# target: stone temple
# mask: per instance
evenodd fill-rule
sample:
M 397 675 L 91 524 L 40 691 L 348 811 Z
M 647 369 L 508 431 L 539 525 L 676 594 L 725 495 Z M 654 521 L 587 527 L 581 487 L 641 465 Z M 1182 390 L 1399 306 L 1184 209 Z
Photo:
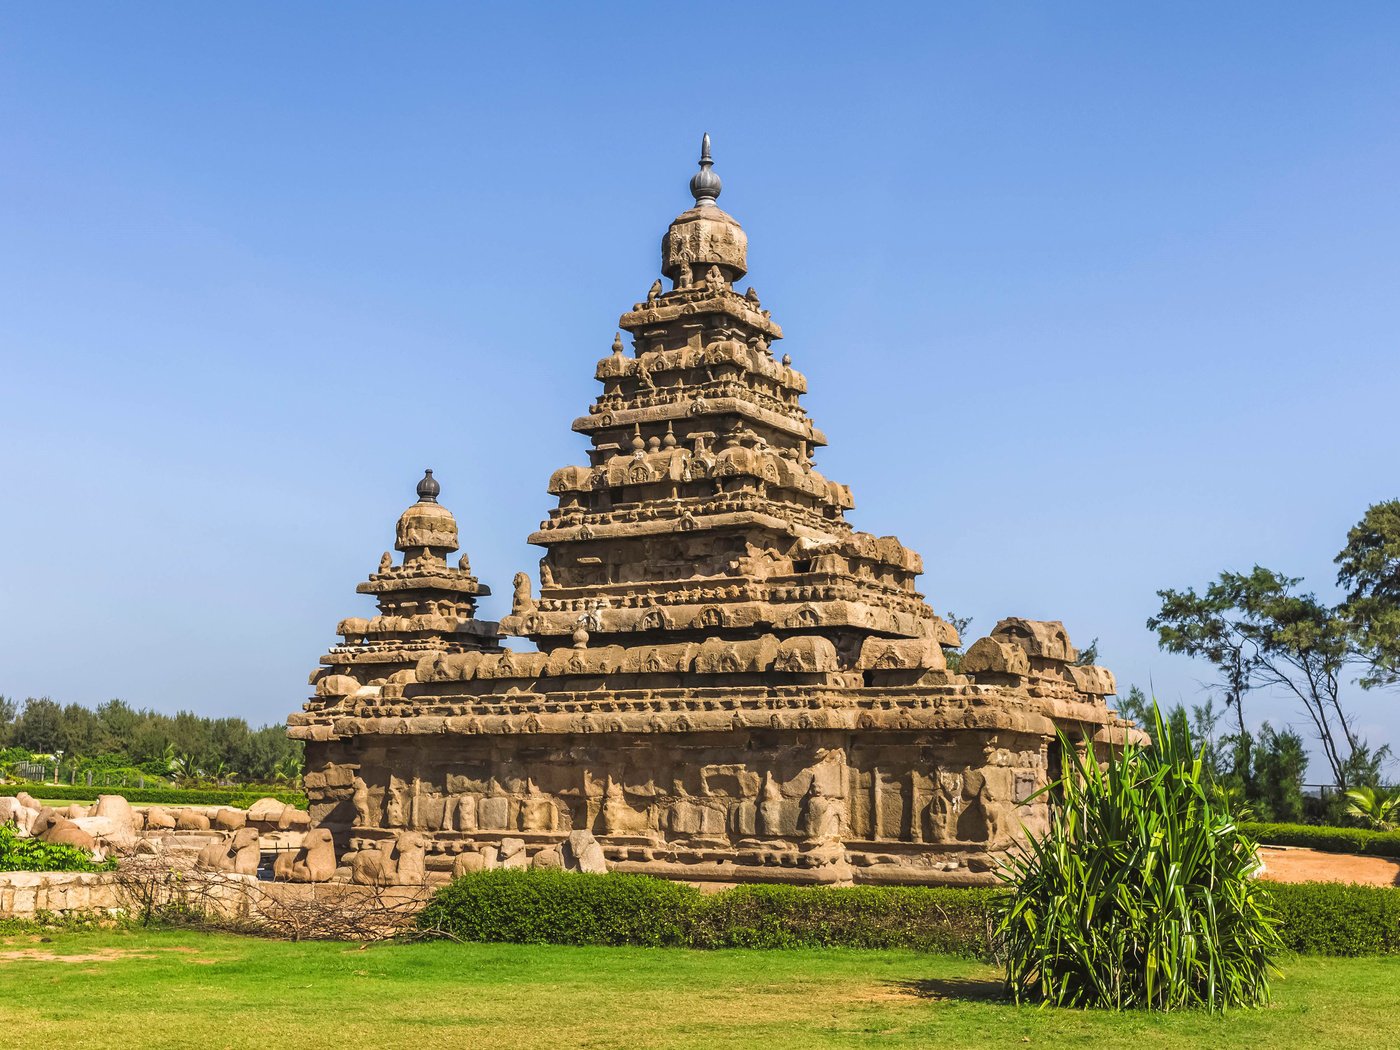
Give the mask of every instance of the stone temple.
M 397 525 L 395 550 L 357 590 L 377 597 L 377 615 L 342 621 L 337 644 L 312 676 L 316 694 L 288 724 L 306 746 L 312 821 L 331 832 L 342 859 L 409 838 L 431 877 L 548 852 L 578 830 L 593 833 L 610 869 L 714 881 L 977 883 L 991 881 L 998 858 L 1021 832 L 1045 822 L 1044 802 L 1021 804 L 1055 774 L 1060 761 L 1057 728 L 1073 741 L 1112 746 L 1136 732 L 1105 705 L 1115 683 L 1106 669 L 1081 665 L 1061 623 L 1008 618 L 965 650 L 954 672 L 944 653 L 961 642 L 916 589 L 922 559 L 895 539 L 853 529 L 851 489 L 819 473 L 812 457 L 827 440 L 801 407 L 808 380 L 772 348 L 783 334 L 752 288 L 738 289 L 747 269 L 747 237 L 738 222 L 720 208 L 707 135 L 690 189 L 696 203 L 672 222 L 661 241 L 661 279 L 620 318 L 620 334 L 595 369 L 602 392 L 572 427 L 588 439 L 587 463 L 558 469 L 548 483 L 557 504 L 529 541 L 543 548 L 537 596 L 527 573 L 516 574 L 510 614 L 499 623 L 476 619 L 476 599 L 488 593 L 456 553 L 459 533 L 430 470 Z M 503 649 L 503 634 L 530 640 L 532 652 Z

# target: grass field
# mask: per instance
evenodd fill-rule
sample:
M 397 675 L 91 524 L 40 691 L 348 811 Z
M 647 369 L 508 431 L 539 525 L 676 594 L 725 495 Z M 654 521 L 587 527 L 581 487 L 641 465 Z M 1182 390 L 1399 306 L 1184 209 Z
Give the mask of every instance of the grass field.
M 292 943 L 186 931 L 11 934 L 0 937 L 0 1044 L 18 1046 L 272 1048 L 561 1048 L 718 1048 L 931 1047 L 1200 1047 L 1393 1047 L 1400 1043 L 1400 959 L 1288 959 L 1273 1007 L 1223 1016 L 1110 1014 L 1016 1007 L 1000 1001 L 996 970 L 969 960 L 904 952 L 817 951 L 760 952 L 422 943 L 361 946 L 326 942 Z

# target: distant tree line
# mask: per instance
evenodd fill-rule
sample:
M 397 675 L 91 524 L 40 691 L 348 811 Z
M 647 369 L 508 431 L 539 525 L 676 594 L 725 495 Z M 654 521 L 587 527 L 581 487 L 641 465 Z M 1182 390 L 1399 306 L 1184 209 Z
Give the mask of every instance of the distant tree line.
M 1290 711 L 1302 714 L 1339 794 L 1366 788 L 1374 795 L 1393 752 L 1389 744 L 1378 745 L 1362 736 L 1343 696 L 1350 684 L 1371 689 L 1400 685 L 1400 499 L 1370 506 L 1335 559 L 1343 599 L 1333 604 L 1302 588 L 1304 580 L 1256 565 L 1247 573 L 1225 571 L 1203 589 L 1159 590 L 1160 611 L 1146 622 L 1164 650 L 1200 658 L 1213 668 L 1212 697 L 1189 713 L 1179 705 L 1168 718 L 1193 728 L 1193 735 L 1207 741 L 1207 760 L 1217 781 L 1256 807 L 1265 819 L 1295 820 L 1302 810 L 1301 785 L 1307 762 L 1303 738 L 1290 730 L 1276 730 L 1266 721 L 1255 734 L 1246 728 L 1245 705 L 1287 703 Z M 1135 688 L 1119 704 L 1123 713 L 1146 725 L 1147 699 Z
M 301 774 L 302 744 L 289 738 L 281 724 L 251 728 L 245 719 L 236 717 L 211 718 L 184 711 L 169 715 L 112 699 L 92 709 L 76 703 L 62 704 L 49 698 L 30 698 L 21 703 L 0 695 L 0 760 L 12 764 L 33 756 L 52 756 L 62 753 L 64 770 L 132 769 L 156 777 L 169 777 L 181 781 L 202 780 L 257 782 L 293 781 Z

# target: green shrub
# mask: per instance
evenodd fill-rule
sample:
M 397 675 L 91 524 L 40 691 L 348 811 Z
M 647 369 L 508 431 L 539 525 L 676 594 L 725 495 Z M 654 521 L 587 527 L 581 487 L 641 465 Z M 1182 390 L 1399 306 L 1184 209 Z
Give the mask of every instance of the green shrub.
M 1300 953 L 1339 956 L 1394 954 L 1400 951 L 1400 889 L 1332 883 L 1266 883 L 1268 897 L 1280 921 L 1280 931 L 1286 948 Z
M 441 931 L 466 940 L 535 943 L 673 946 L 700 948 L 784 948 L 811 947 L 894 948 L 987 955 L 993 911 L 1001 890 L 915 887 L 866 887 L 844 888 L 751 885 L 707 895 L 690 886 L 644 876 L 614 874 L 594 875 L 535 870 L 498 870 L 467 875 L 438 891 L 418 919 L 421 928 Z
M 688 944 L 701 948 L 741 947 L 756 948 L 841 947 L 876 949 L 899 948 L 985 956 L 989 950 L 989 936 L 1001 890 L 921 887 L 865 887 L 837 888 L 749 884 L 706 897 L 695 915 Z
M 1306 847 L 1321 851 L 1363 854 L 1400 858 L 1400 831 L 1375 831 L 1357 828 L 1278 823 L 1241 823 L 1241 831 L 1263 844 Z
M 628 875 L 582 876 L 557 871 L 487 871 L 464 877 L 438 891 L 418 921 L 424 930 L 438 929 L 467 941 L 778 949 L 808 947 L 903 949 L 984 956 L 990 953 L 989 929 L 1009 894 L 1000 888 L 874 887 L 835 888 L 748 884 L 711 895 L 663 880 Z M 1277 915 L 1284 948 L 1302 953 L 1325 955 L 1400 954 L 1400 889 L 1319 883 L 1285 884 L 1262 882 L 1257 887 Z
M 36 798 L 55 800 L 90 801 L 100 794 L 121 795 L 131 803 L 171 805 L 222 805 L 246 808 L 262 797 L 271 797 L 303 809 L 307 808 L 307 799 L 304 793 L 292 791 L 250 791 L 239 788 L 204 790 L 155 787 L 150 788 L 53 785 L 41 783 L 0 784 L 0 795 L 14 796 L 23 790 Z
M 1061 736 L 1067 774 L 1049 789 L 1049 831 L 1040 838 L 1028 836 L 1004 875 L 1012 888 L 998 932 L 1005 957 L 1007 990 L 1016 1001 L 1039 1000 L 1064 1006 L 1167 1009 L 1199 1006 L 1215 1009 L 1267 1002 L 1273 954 L 1283 946 L 1266 897 L 1252 876 L 1257 864 L 1252 843 L 1240 833 L 1183 728 L 1169 728 L 1154 707 L 1155 747 L 1126 746 L 1101 767 L 1091 751 L 1083 757 Z
M 45 872 L 92 872 L 114 870 L 117 864 L 113 860 L 94 862 L 86 851 L 69 845 L 45 843 L 36 839 L 19 837 L 13 822 L 0 825 L 0 872 L 26 871 Z
M 465 940 L 586 945 L 680 946 L 687 943 L 687 932 L 702 895 L 691 886 L 645 876 L 617 874 L 597 875 L 547 870 L 498 870 L 469 874 L 437 891 L 418 919 L 421 928 L 439 930 Z

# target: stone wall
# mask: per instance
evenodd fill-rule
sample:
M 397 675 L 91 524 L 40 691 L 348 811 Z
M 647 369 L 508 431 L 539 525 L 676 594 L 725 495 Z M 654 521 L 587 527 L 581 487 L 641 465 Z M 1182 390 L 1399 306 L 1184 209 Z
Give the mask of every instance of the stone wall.
M 34 920 L 40 912 L 61 916 L 104 914 L 113 914 L 122 910 L 115 873 L 29 872 L 0 872 L 0 919 Z
M 379 935 L 408 922 L 428 900 L 432 890 L 427 886 L 370 888 L 343 884 L 269 883 L 252 877 L 223 873 L 203 873 L 172 868 L 161 871 L 81 873 L 61 872 L 0 872 L 0 919 L 31 921 L 45 915 L 64 917 L 111 917 L 138 912 L 140 896 L 153 893 L 160 903 L 183 903 L 219 919 L 268 928 L 277 933 L 310 935 L 321 933 L 347 937 Z

